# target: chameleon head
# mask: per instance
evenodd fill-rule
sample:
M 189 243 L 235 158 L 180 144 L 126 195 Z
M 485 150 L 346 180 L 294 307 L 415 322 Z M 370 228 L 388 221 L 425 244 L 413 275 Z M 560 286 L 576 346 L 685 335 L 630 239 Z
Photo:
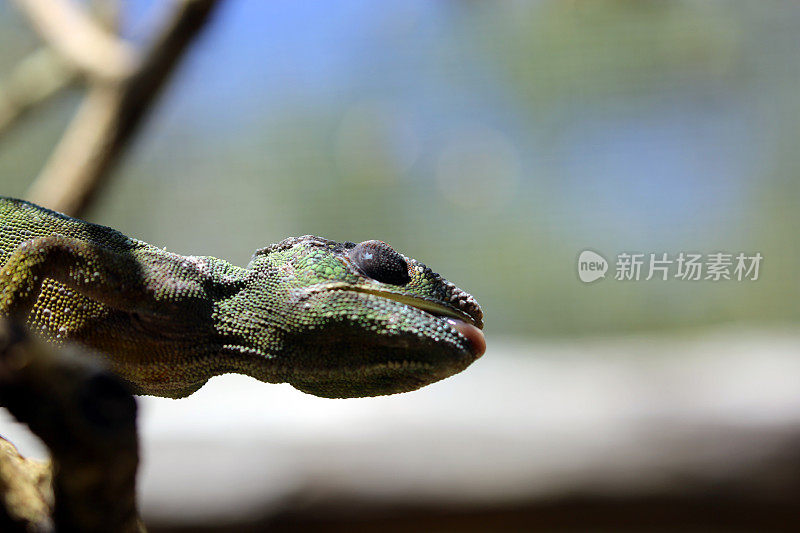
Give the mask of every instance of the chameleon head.
M 475 299 L 422 264 L 397 252 L 381 241 L 349 242 L 340 243 L 311 236 L 291 238 L 256 253 L 250 267 L 258 271 L 260 262 L 266 267 L 263 271 L 278 272 L 277 286 L 287 291 L 282 300 L 287 303 L 280 311 L 293 326 L 283 337 L 282 349 L 274 362 L 283 374 L 281 378 L 304 392 L 326 397 L 351 397 L 383 395 L 411 391 L 460 372 L 484 353 L 483 314 Z

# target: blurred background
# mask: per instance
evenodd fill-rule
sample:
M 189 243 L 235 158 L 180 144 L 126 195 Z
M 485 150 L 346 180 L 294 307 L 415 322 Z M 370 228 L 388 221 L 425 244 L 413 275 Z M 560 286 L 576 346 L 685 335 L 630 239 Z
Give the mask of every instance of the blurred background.
M 254 249 L 290 236 L 310 233 L 337 240 L 380 239 L 427 264 L 477 297 L 485 312 L 488 353 L 462 375 L 415 393 L 389 398 L 330 402 L 238 377 L 218 378 L 187 401 L 143 399 L 143 513 L 153 526 L 169 530 L 218 524 L 328 524 L 409 528 L 482 529 L 637 525 L 739 527 L 743 505 L 756 525 L 788 529 L 800 485 L 800 365 L 798 361 L 800 181 L 800 5 L 792 2 L 697 1 L 329 2 L 255 2 L 225 1 L 182 61 L 150 116 L 86 218 L 178 253 L 212 255 L 245 265 Z M 577 279 L 576 258 L 583 249 L 594 249 L 612 262 L 618 253 L 759 252 L 764 257 L 758 281 L 600 281 L 586 285 Z M 76 83 L 0 133 L 0 194 L 22 198 L 61 136 L 85 91 Z M 41 44 L 25 18 L 8 2 L 0 2 L 0 78 Z M 147 41 L 167 3 L 133 0 L 121 3 L 120 32 L 134 44 Z M 0 432 L 7 437 L 19 429 L 4 419 Z M 332 517 L 330 508 L 361 510 Z

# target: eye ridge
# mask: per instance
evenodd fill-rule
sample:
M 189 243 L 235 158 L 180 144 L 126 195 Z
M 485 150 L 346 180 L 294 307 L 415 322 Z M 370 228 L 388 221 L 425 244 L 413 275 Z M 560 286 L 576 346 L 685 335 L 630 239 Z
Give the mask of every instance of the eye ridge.
M 406 259 L 384 242 L 375 240 L 361 242 L 348 251 L 348 256 L 353 264 L 365 275 L 379 282 L 401 286 L 407 284 L 410 280 Z

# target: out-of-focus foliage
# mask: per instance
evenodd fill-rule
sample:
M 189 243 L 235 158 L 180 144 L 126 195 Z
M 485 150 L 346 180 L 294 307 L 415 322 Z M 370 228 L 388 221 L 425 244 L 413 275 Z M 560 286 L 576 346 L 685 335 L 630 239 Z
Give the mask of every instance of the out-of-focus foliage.
M 797 244 L 800 154 L 795 146 L 800 135 L 800 56 L 797 52 L 800 6 L 787 2 L 469 2 L 337 2 L 320 4 L 229 2 L 190 55 L 91 218 L 177 252 L 218 255 L 243 264 L 255 248 L 290 235 L 313 233 L 340 240 L 382 239 L 430 265 L 475 295 L 485 308 L 488 334 L 575 335 L 659 329 L 685 329 L 723 322 L 796 322 L 800 315 L 800 248 Z M 576 279 L 575 260 L 585 247 L 598 251 L 611 260 L 620 252 L 761 252 L 765 259 L 758 282 L 602 281 L 586 286 Z M 79 98 L 75 90 L 44 106 L 0 139 L 0 194 L 22 195 L 58 138 Z M 0 78 L 37 43 L 11 7 L 0 3 Z M 149 1 L 126 2 L 125 34 L 137 41 L 153 18 Z

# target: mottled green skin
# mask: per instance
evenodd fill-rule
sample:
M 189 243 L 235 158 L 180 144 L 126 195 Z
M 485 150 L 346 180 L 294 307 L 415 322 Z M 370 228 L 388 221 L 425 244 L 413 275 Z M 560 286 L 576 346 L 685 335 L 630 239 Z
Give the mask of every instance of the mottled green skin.
M 258 251 L 244 269 L 212 257 L 181 256 L 127 237 L 112 229 L 71 218 L 23 201 L 0 197 L 0 313 L 27 324 L 53 342 L 78 341 L 107 356 L 115 372 L 128 381 L 137 393 L 181 398 L 197 390 L 212 376 L 231 372 L 245 374 L 266 382 L 288 382 L 300 390 L 326 397 L 372 396 L 413 390 L 461 371 L 479 356 L 466 338 L 442 316 L 447 314 L 482 327 L 482 312 L 473 298 L 416 261 L 406 257 L 410 281 L 402 286 L 386 284 L 365 276 L 348 258 L 347 251 L 354 243 L 339 243 L 311 236 L 291 238 Z M 432 308 L 435 314 L 418 308 Z

